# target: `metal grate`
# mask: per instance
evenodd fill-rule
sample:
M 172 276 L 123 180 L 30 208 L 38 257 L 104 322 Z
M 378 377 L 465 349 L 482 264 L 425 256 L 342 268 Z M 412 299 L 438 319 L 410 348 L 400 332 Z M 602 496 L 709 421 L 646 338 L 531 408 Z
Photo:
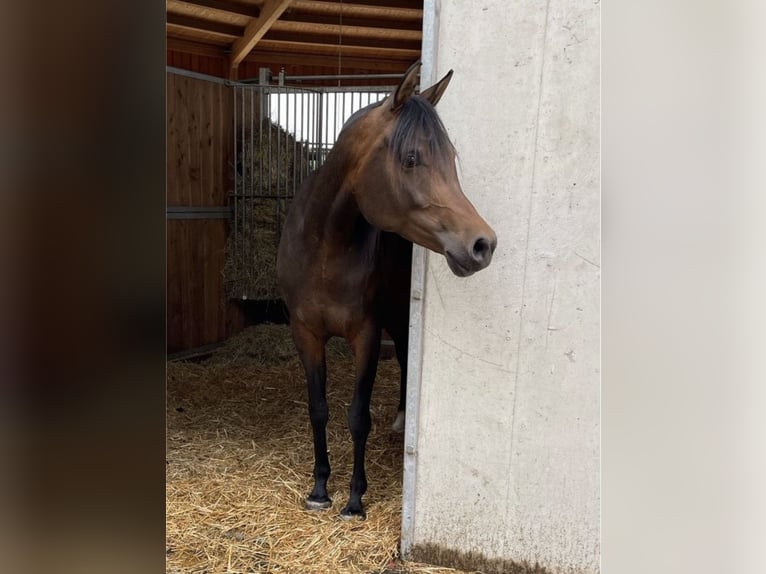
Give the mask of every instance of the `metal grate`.
M 275 268 L 277 247 L 285 215 L 290 201 L 304 178 L 323 163 L 346 120 L 356 111 L 387 96 L 391 90 L 385 87 L 304 89 L 284 86 L 232 84 L 234 117 L 233 189 L 230 195 L 232 224 L 227 244 L 227 254 L 224 272 L 228 297 L 244 299 L 274 299 L 278 297 Z

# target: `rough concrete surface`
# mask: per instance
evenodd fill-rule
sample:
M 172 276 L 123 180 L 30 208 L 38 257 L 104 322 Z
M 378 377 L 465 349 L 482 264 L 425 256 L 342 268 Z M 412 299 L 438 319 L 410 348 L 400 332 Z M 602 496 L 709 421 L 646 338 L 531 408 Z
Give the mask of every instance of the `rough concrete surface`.
M 452 276 L 443 257 L 431 254 L 427 258 L 423 317 L 422 369 L 415 463 L 412 547 L 431 546 L 538 566 L 550 572 L 594 573 L 599 571 L 600 243 L 599 134 L 599 1 L 551 0 L 547 2 L 484 0 L 477 2 L 437 2 L 435 79 L 454 68 L 454 79 L 437 108 L 458 151 L 463 190 L 498 234 L 498 247 L 490 267 L 465 280 Z

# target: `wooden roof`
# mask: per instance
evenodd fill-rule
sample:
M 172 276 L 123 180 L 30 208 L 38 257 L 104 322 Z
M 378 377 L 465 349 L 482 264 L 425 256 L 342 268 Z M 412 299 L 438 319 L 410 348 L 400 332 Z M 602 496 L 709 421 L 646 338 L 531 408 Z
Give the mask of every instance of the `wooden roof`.
M 166 0 L 166 27 L 168 51 L 226 59 L 229 78 L 237 78 L 243 64 L 252 62 L 264 65 L 313 67 L 331 70 L 336 74 L 359 73 L 401 73 L 420 56 L 422 35 L 422 0 Z

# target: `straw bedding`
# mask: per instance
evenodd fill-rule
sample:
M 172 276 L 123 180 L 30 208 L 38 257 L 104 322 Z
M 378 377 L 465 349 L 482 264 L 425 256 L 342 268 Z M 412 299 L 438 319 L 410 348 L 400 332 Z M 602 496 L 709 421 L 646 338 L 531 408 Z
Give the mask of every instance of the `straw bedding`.
M 167 369 L 167 573 L 243 573 L 306 574 L 318 573 L 419 574 L 445 574 L 459 571 L 397 560 L 401 517 L 402 435 L 389 430 L 397 410 L 399 370 L 395 360 L 381 360 L 372 405 L 373 426 L 367 446 L 368 489 L 365 499 L 368 520 L 342 521 L 338 513 L 347 500 L 352 461 L 352 445 L 345 421 L 353 383 L 353 362 L 345 342 L 333 339 L 328 346 L 328 399 L 330 406 L 328 445 L 333 472 L 328 486 L 334 507 L 324 512 L 305 512 L 302 502 L 312 485 L 313 451 L 307 408 L 304 374 L 285 326 L 263 325 L 246 329 L 203 362 L 169 362 Z

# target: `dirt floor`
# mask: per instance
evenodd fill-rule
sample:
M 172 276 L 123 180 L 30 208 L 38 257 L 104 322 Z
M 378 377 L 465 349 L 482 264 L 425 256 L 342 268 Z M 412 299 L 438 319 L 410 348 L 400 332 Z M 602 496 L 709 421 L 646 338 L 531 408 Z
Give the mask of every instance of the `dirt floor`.
M 321 512 L 305 512 L 303 501 L 312 484 L 313 455 L 304 376 L 285 326 L 265 325 L 246 329 L 204 361 L 167 363 L 167 530 L 166 569 L 168 573 L 280 573 L 456 574 L 457 570 L 399 561 L 398 554 L 401 514 L 402 456 L 403 435 L 389 429 L 397 410 L 399 370 L 395 360 L 381 360 L 372 405 L 373 427 L 368 441 L 367 470 L 369 485 L 365 499 L 368 520 L 342 521 L 338 513 L 347 500 L 352 461 L 352 445 L 346 425 L 346 410 L 351 398 L 353 367 L 345 342 L 332 340 L 328 350 L 328 399 L 330 406 L 328 443 L 333 471 L 328 489 L 334 502 L 331 509 Z

